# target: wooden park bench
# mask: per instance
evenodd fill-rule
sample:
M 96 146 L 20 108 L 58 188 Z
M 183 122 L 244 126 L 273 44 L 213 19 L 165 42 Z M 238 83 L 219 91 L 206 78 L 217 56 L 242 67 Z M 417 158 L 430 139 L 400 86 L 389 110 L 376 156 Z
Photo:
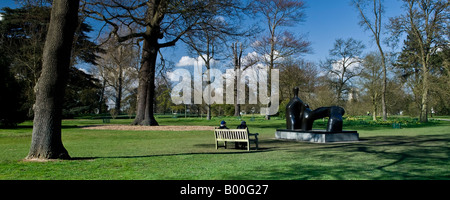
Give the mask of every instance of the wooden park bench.
M 254 142 L 256 146 L 256 149 L 258 149 L 258 137 L 256 137 L 260 134 L 256 133 L 252 134 L 248 132 L 248 129 L 214 129 L 216 144 L 216 149 L 218 149 L 219 145 L 219 141 L 224 142 L 224 146 L 226 150 L 227 146 L 227 142 L 246 142 L 247 144 L 247 150 L 250 151 L 250 142 Z M 250 136 L 254 136 L 255 139 L 250 139 Z

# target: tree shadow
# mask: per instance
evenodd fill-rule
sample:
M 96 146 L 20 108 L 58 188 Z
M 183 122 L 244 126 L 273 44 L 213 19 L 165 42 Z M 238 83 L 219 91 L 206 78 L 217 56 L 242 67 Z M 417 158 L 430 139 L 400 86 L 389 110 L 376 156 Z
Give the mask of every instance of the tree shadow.
M 382 136 L 368 137 L 359 142 L 351 143 L 341 143 L 319 144 L 302 142 L 276 141 L 271 142 L 274 145 L 286 146 L 285 151 L 298 156 L 298 160 L 291 160 L 293 164 L 285 165 L 284 163 L 276 164 L 266 167 L 260 167 L 254 170 L 257 178 L 274 180 L 285 179 L 295 180 L 300 179 L 335 179 L 342 180 L 346 179 L 381 180 L 405 180 L 430 179 L 434 180 L 439 179 L 450 180 L 450 174 L 449 168 L 450 164 L 449 155 L 450 157 L 450 138 L 448 133 L 441 135 L 403 136 Z M 242 179 L 244 177 L 230 177 L 231 179 L 236 178 Z M 295 149 L 293 145 L 300 146 Z
M 222 155 L 245 154 L 257 154 L 275 151 L 281 155 L 288 153 L 291 160 L 287 162 L 273 163 L 264 166 L 259 165 L 252 169 L 254 175 L 246 177 L 241 175 L 225 177 L 229 179 L 267 179 L 271 180 L 288 179 L 292 180 L 303 179 L 353 179 L 374 180 L 397 179 L 401 180 L 414 179 L 450 179 L 450 172 L 448 166 L 450 166 L 450 133 L 446 134 L 409 136 L 380 136 L 364 137 L 358 142 L 321 144 L 270 139 L 260 139 L 260 148 L 255 151 L 252 143 L 252 151 L 234 149 L 234 145 L 230 144 L 228 149 L 220 148 L 216 151 L 214 143 L 192 145 L 200 152 L 190 152 L 144 155 L 106 156 L 82 157 L 74 157 L 70 160 L 120 159 L 147 158 L 195 155 Z
M 228 148 L 226 152 L 220 152 L 221 149 L 217 150 L 217 152 L 200 152 L 178 153 L 161 154 L 145 155 L 141 155 L 119 156 L 101 156 L 95 157 L 97 156 L 89 157 L 73 157 L 69 160 L 86 160 L 105 159 L 121 159 L 140 158 L 144 158 L 165 157 L 177 156 L 196 155 L 222 155 L 243 154 L 253 154 L 266 152 L 273 151 L 273 149 L 269 148 L 258 148 L 258 151 L 251 147 L 251 151 L 249 151 L 241 149 Z M 213 144 L 214 148 L 216 147 Z M 208 146 L 210 145 L 206 145 L 204 146 Z
M 18 126 L 6 127 L 1 127 L 0 129 L 12 130 L 19 129 L 33 129 L 33 125 L 16 125 Z M 75 128 L 81 128 L 84 126 L 70 125 L 62 125 L 61 127 L 62 129 Z

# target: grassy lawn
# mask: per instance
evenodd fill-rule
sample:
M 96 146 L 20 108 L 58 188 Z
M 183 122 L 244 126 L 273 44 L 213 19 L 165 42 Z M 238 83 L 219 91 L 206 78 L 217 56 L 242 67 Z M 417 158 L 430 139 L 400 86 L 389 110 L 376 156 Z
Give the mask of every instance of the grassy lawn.
M 284 128 L 285 120 L 275 119 L 268 121 L 258 118 L 254 121 L 244 117 L 252 132 L 260 132 L 260 150 L 248 152 L 244 150 L 228 149 L 215 149 L 213 132 L 209 131 L 127 131 L 89 130 L 81 129 L 80 126 L 102 124 L 102 120 L 81 119 L 63 121 L 63 142 L 73 160 L 42 162 L 25 162 L 21 160 L 27 155 L 30 146 L 32 129 L 31 122 L 25 122 L 15 129 L 0 129 L 0 179 L 68 179 L 72 180 L 99 179 L 152 179 L 199 179 L 203 180 L 254 179 L 260 180 L 311 179 L 315 180 L 330 179 L 362 179 L 366 180 L 391 179 L 450 179 L 450 147 L 450 121 L 434 121 L 424 124 L 400 118 L 392 118 L 391 121 L 402 122 L 402 129 L 393 129 L 390 123 L 373 123 L 366 119 L 348 118 L 343 127 L 347 130 L 357 130 L 360 134 L 361 142 L 351 143 L 319 144 L 274 140 L 275 128 Z M 218 125 L 222 118 L 214 118 L 211 122 L 203 119 L 161 118 L 157 121 L 162 125 Z M 240 119 L 230 117 L 225 119 L 230 127 L 235 127 L 240 123 Z M 115 124 L 129 124 L 132 120 L 110 120 Z M 320 120 L 316 123 L 315 128 L 324 127 L 325 123 Z

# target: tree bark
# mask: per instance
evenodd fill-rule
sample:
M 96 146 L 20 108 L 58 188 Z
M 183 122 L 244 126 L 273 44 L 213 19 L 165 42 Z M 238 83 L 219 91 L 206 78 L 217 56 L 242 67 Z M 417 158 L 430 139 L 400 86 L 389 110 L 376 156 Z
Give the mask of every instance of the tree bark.
M 149 57 L 145 58 L 145 64 L 143 65 L 149 65 L 149 72 L 147 85 L 147 90 L 145 114 L 144 120 L 141 123 L 141 125 L 148 126 L 157 126 L 159 125 L 155 118 L 154 117 L 154 109 L 155 86 L 154 81 L 155 83 L 155 68 L 157 56 L 158 49 L 154 46 L 153 46 L 148 49 L 144 51 L 148 51 L 148 56 Z
M 61 131 L 62 109 L 63 100 L 70 63 L 71 51 L 75 29 L 78 22 L 78 14 L 79 0 L 54 0 L 49 27 L 43 53 L 43 65 L 41 75 L 36 86 L 36 101 L 34 107 L 35 114 L 34 119 L 31 145 L 30 150 L 26 159 L 71 159 L 61 140 Z
M 428 69 L 429 69 L 427 60 L 423 58 L 422 60 L 423 70 L 422 68 L 423 72 L 422 89 L 423 89 L 421 105 L 422 105 L 421 113 L 420 117 L 420 121 L 423 122 L 428 122 L 428 96 L 429 90 Z
M 139 125 L 145 120 L 146 103 L 148 88 L 149 84 L 146 83 L 148 83 L 150 67 L 152 67 L 147 63 L 149 62 L 145 62 L 146 58 L 148 53 L 147 49 L 149 44 L 148 44 L 147 40 L 144 40 L 144 43 L 142 56 L 141 67 L 139 73 L 139 82 L 137 98 L 137 107 L 136 116 L 134 121 L 131 125 Z
M 164 47 L 164 45 L 158 43 L 158 40 L 163 38 L 160 25 L 165 15 L 163 11 L 167 5 L 167 1 L 156 1 L 151 3 L 151 5 L 147 10 L 147 16 L 145 20 L 147 26 L 143 37 L 144 41 L 141 64 L 141 68 L 139 72 L 139 78 L 137 112 L 135 119 L 132 125 L 157 126 L 159 125 L 154 116 L 153 107 L 154 109 L 155 79 L 155 75 L 156 61 L 159 49 Z M 174 44 L 169 45 L 167 46 L 175 45 Z
M 159 50 L 158 37 L 156 36 L 144 37 L 143 53 L 142 55 L 141 68 L 139 72 L 138 100 L 137 110 L 137 114 L 133 123 L 133 125 L 157 126 L 159 125 L 154 116 L 153 110 L 155 87 L 154 83 L 155 79 L 155 68 L 158 51 Z

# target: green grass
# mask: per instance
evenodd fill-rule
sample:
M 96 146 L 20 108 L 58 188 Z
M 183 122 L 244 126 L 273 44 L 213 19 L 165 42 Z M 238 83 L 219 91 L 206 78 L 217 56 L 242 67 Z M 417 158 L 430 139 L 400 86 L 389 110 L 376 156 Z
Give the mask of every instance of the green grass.
M 41 162 L 24 162 L 30 146 L 32 129 L 31 122 L 25 122 L 15 129 L 0 129 L 0 179 L 58 179 L 82 180 L 103 179 L 112 180 L 123 179 L 151 180 L 158 179 L 185 179 L 218 180 L 237 179 L 280 180 L 293 179 L 322 180 L 337 179 L 341 180 L 356 179 L 372 180 L 397 179 L 403 180 L 414 179 L 450 179 L 450 148 L 450 121 L 432 121 L 428 123 L 418 123 L 412 119 L 403 119 L 408 125 L 401 129 L 394 129 L 387 123 L 372 123 L 364 117 L 347 119 L 344 125 L 345 130 L 359 130 L 361 142 L 352 143 L 318 144 L 273 140 L 275 128 L 283 128 L 285 123 L 281 118 L 266 121 L 259 117 L 252 121 L 249 116 L 243 118 L 250 127 L 250 132 L 260 132 L 260 150 L 248 152 L 244 150 L 228 149 L 215 150 L 213 133 L 209 131 L 117 131 L 80 129 L 81 126 L 102 124 L 102 120 L 79 119 L 63 121 L 63 142 L 73 160 Z M 157 121 L 162 125 L 216 125 L 222 120 L 226 120 L 229 127 L 237 126 L 241 119 L 231 117 L 215 118 L 211 121 L 193 118 L 161 118 Z M 119 119 L 110 121 L 115 124 L 129 124 L 131 120 Z M 315 128 L 323 128 L 325 123 L 320 120 L 315 124 Z M 401 120 L 392 117 L 392 121 Z

